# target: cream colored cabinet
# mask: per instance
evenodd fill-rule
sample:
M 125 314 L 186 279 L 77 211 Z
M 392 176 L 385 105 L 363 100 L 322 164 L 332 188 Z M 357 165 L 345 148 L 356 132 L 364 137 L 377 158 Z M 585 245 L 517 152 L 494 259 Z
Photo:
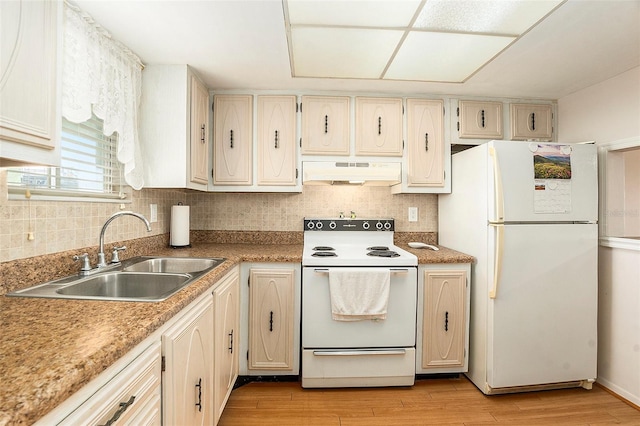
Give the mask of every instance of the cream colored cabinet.
M 417 343 L 419 354 L 416 367 L 418 373 L 447 373 L 468 371 L 469 292 L 468 279 L 470 271 L 469 265 L 428 265 L 425 267 L 421 266 L 419 272 L 418 336 Z
M 59 155 L 58 138 L 60 125 L 59 108 L 59 95 L 60 69 L 57 65 L 61 23 L 62 1 L 2 1 L 0 7 L 0 166 L 18 164 L 42 164 L 59 165 Z
M 238 348 L 240 339 L 239 324 L 239 275 L 237 267 L 232 272 L 226 275 L 216 287 L 213 292 L 215 313 L 214 318 L 214 393 L 213 397 L 214 409 L 214 423 L 217 423 L 220 417 L 238 376 L 239 352 Z
M 215 408 L 213 404 L 214 396 L 213 380 L 214 338 L 213 322 L 214 318 L 213 301 L 210 295 L 194 306 L 186 313 L 162 335 L 163 352 L 165 360 L 165 370 L 163 378 L 163 414 L 164 424 L 173 425 L 213 424 Z
M 457 125 L 458 136 L 462 139 L 503 139 L 503 129 L 502 102 L 460 100 L 456 111 L 458 120 Z
M 252 175 L 253 123 L 253 95 L 214 95 L 214 162 L 213 185 L 251 185 L 253 180 Z
M 350 97 L 302 96 L 302 125 L 301 154 L 306 155 L 349 155 L 350 149 L 349 145 L 350 129 L 349 121 L 350 109 Z
M 445 146 L 443 130 L 444 122 L 443 102 L 439 100 L 407 99 L 407 139 L 408 143 L 407 158 L 408 169 L 407 174 L 407 186 L 412 187 L 443 187 L 445 183 Z
M 293 370 L 294 350 L 294 318 L 295 270 L 291 268 L 279 269 L 251 268 L 249 282 L 249 360 L 248 369 L 253 370 Z
M 100 425 L 111 424 L 117 419 L 117 425 L 161 425 L 161 357 L 160 342 L 156 341 L 107 383 L 58 424 L 63 425 Z
M 355 121 L 356 125 L 355 154 L 361 156 L 402 156 L 403 150 L 402 127 L 402 98 L 378 98 L 356 97 L 355 104 Z
M 191 75 L 191 120 L 190 143 L 190 178 L 191 182 L 207 185 L 210 166 L 209 165 L 209 136 L 210 132 L 209 125 L 209 96 L 208 89 L 195 75 Z
M 551 104 L 539 104 L 511 103 L 510 108 L 511 139 L 516 140 L 534 140 L 551 141 L 553 138 L 553 113 Z
M 296 96 L 257 96 L 258 115 L 257 132 L 257 164 L 258 172 L 257 185 L 276 185 L 291 186 L 296 185 L 296 166 L 297 162 L 296 153 Z
M 144 175 L 145 187 L 156 188 L 188 188 L 206 191 L 208 182 L 210 133 L 207 127 L 209 110 L 208 91 L 190 67 L 186 65 L 147 65 L 142 73 L 142 99 L 140 107 L 140 115 L 139 138 L 144 158 Z

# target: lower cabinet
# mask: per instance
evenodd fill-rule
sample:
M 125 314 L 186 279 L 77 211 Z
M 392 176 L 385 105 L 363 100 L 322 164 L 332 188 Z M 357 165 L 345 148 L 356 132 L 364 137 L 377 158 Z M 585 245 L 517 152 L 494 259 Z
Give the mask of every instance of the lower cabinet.
M 161 359 L 160 342 L 156 341 L 83 403 L 69 415 L 57 424 L 66 425 L 101 425 L 112 424 L 117 419 L 117 425 L 161 425 Z
M 298 375 L 300 362 L 300 291 L 301 285 L 300 264 L 286 263 L 247 263 L 242 265 L 241 278 L 241 328 L 248 331 L 243 336 L 241 343 L 240 374 L 244 376 L 273 376 Z
M 469 314 L 469 290 L 470 264 L 440 264 L 419 266 L 418 301 L 418 312 L 416 374 L 467 372 L 468 368 Z
M 213 424 L 215 411 L 213 401 L 214 391 L 213 387 L 214 317 L 213 299 L 210 294 L 206 298 L 197 303 L 166 331 L 162 335 L 162 343 L 165 362 L 165 369 L 163 377 L 163 415 L 165 425 L 178 425 Z
M 214 393 L 213 397 L 214 405 L 214 421 L 205 424 L 217 423 L 220 417 L 238 376 L 239 346 L 240 337 L 239 322 L 239 273 L 237 267 L 232 272 L 226 275 L 213 290 L 214 308 L 213 331 L 214 341 Z

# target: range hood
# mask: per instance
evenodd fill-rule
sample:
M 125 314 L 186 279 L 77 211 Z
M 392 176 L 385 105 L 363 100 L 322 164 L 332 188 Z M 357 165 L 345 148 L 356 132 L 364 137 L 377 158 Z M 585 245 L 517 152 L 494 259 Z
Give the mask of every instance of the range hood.
M 340 161 L 336 162 L 324 161 L 304 161 L 302 165 L 303 175 L 303 185 L 327 185 L 346 184 L 380 186 L 392 186 L 401 182 L 401 163 L 397 162 L 354 162 Z

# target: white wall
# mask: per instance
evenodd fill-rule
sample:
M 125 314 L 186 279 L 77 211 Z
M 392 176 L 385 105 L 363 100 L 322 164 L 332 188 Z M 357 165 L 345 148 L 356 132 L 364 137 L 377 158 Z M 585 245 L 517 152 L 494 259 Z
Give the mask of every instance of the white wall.
M 599 307 L 598 382 L 639 406 L 640 404 L 640 251 L 628 249 L 601 247 L 599 253 Z M 567 96 L 558 100 L 558 141 L 571 142 L 594 140 L 600 144 L 632 138 L 640 138 L 640 66 L 608 80 Z

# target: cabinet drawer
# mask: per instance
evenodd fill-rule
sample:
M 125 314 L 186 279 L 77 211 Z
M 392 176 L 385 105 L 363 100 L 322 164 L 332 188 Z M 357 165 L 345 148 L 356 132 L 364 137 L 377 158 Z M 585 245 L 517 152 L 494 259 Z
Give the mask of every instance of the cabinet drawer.
M 137 425 L 142 424 L 161 425 L 161 362 L 160 341 L 152 345 L 88 399 L 59 424 L 64 425 L 105 425 L 111 420 L 117 418 L 112 424 L 125 425 Z

